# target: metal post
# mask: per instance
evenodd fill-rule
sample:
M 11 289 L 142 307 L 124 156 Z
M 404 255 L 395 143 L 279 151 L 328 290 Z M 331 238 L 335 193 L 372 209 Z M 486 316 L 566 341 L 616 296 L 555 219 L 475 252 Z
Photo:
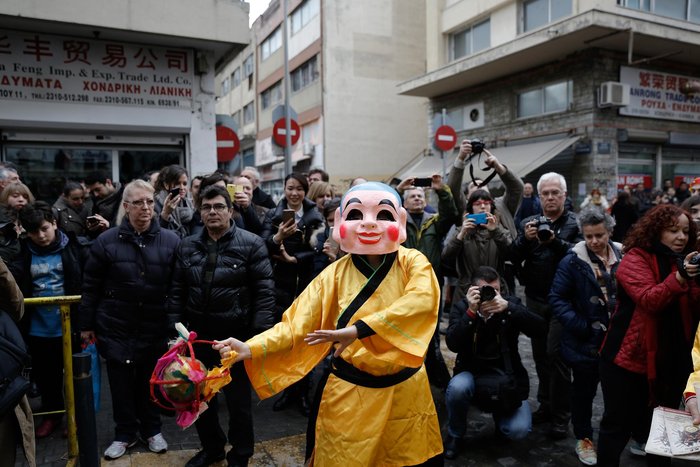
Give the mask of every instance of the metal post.
M 75 402 L 73 382 L 72 354 L 71 337 L 70 304 L 63 304 L 60 306 L 62 329 L 63 358 L 64 366 L 65 404 L 67 420 L 68 442 L 68 451 L 69 457 L 74 458 L 78 456 L 77 432 L 76 428 L 75 409 Z
M 79 463 L 81 467 L 95 467 L 99 465 L 99 458 L 97 446 L 97 431 L 94 407 L 93 387 L 91 369 L 92 358 L 91 354 L 85 352 L 73 354 L 73 360 L 75 373 L 73 377 L 76 400 L 75 404 L 79 453 Z
M 292 172 L 291 153 L 291 132 L 289 98 L 290 89 L 289 76 L 288 53 L 288 33 L 287 29 L 288 15 L 288 7 L 287 0 L 282 0 L 283 6 L 283 43 L 284 47 L 283 51 L 284 55 L 284 75 L 283 79 L 284 85 L 284 99 L 285 111 L 284 115 L 285 121 L 285 135 L 284 162 L 285 176 Z
M 68 451 L 68 457 L 67 466 L 74 466 L 78 456 L 78 450 L 77 435 L 75 413 L 75 400 L 73 382 L 72 352 L 71 337 L 70 304 L 80 302 L 81 296 L 77 295 L 74 296 L 45 297 L 25 298 L 24 302 L 25 306 L 59 305 L 61 317 L 62 335 L 62 348 L 64 368 L 64 394 L 65 410 L 67 417 Z
M 445 151 L 441 151 L 442 163 L 442 176 L 444 180 L 447 176 L 447 171 L 446 162 Z M 442 109 L 441 120 L 441 125 L 446 125 L 446 109 L 444 108 Z

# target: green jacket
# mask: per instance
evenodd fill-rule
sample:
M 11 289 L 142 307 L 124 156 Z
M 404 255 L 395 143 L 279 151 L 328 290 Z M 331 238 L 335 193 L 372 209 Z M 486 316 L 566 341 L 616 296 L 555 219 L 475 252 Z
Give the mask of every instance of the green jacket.
M 431 263 L 439 279 L 442 275 L 440 267 L 443 242 L 452 225 L 461 225 L 461 219 L 449 187 L 445 185 L 442 190 L 436 191 L 438 198 L 438 213 L 423 212 L 423 216 L 420 227 L 415 224 L 411 215 L 409 213 L 406 226 L 407 238 L 403 245 L 404 247 L 417 249 L 425 255 Z

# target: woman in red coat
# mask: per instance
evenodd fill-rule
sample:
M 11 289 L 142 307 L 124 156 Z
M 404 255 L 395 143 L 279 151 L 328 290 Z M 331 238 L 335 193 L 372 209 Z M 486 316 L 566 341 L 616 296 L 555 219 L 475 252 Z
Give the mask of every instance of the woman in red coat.
M 618 294 L 616 310 L 611 320 L 609 331 L 601 348 L 600 375 L 605 407 L 600 429 L 598 465 L 618 465 L 620 456 L 632 433 L 637 440 L 646 438 L 649 430 L 653 408 L 658 405 L 679 408 L 688 374 L 693 371 L 691 352 L 696 327 L 700 318 L 700 309 L 695 305 L 700 297 L 700 287 L 692 276 L 698 275 L 698 265 L 688 263 L 696 253 L 696 228 L 688 213 L 673 205 L 661 205 L 652 209 L 633 226 L 624 242 L 624 256 L 617 271 Z

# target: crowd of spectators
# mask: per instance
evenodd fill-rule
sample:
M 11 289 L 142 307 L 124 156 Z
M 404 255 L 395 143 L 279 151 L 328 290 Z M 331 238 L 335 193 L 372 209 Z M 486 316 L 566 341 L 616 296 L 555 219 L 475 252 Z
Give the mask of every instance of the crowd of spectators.
M 566 439 L 573 423 L 574 450 L 584 465 L 616 465 L 630 438 L 632 452 L 642 455 L 654 405 L 678 408 L 696 395 L 684 387 L 694 369 L 691 353 L 700 315 L 692 305 L 700 298 L 695 257 L 700 232 L 700 179 L 674 187 L 669 179 L 659 190 L 625 186 L 610 199 L 595 187 L 574 211 L 563 175 L 551 172 L 525 183 L 484 148 L 485 161 L 503 190 L 496 196 L 482 179 L 463 180 L 472 154 L 471 142 L 464 140 L 447 180 L 433 174 L 425 190 L 410 176 L 395 185 L 408 213 L 406 246 L 426 255 L 442 287 L 440 313 L 444 316 L 446 344 L 458 356 L 451 375 L 441 353 L 439 327 L 435 329 L 425 362 L 430 384 L 446 392 L 447 423 L 444 457 L 456 458 L 461 450 L 470 405 L 493 414 L 498 436 L 521 440 L 536 423 L 548 423 L 552 439 Z M 203 339 L 216 340 L 232 336 L 244 340 L 273 326 L 315 276 L 345 254 L 331 236 L 341 193 L 322 169 L 286 175 L 279 202 L 262 190 L 258 170 L 246 166 L 238 176 L 216 172 L 191 178 L 184 166 L 170 165 L 124 185 L 101 173 L 90 173 L 82 180 L 68 180 L 53 206 L 36 200 L 13 167 L 0 167 L 0 253 L 25 297 L 83 295 L 72 314 L 78 334 L 75 341 L 96 341 L 107 369 L 114 414 L 114 442 L 103 451 L 107 459 L 118 459 L 141 438 L 154 453 L 167 451 L 159 413 L 149 399 L 149 376 L 179 321 L 198 332 Z M 30 308 L 19 323 L 33 355 L 33 395 L 39 395 L 46 414 L 35 428 L 36 437 L 46 437 L 61 426 L 63 405 L 60 314 L 56 305 Z M 250 386 L 241 362 L 232 367 L 235 381 L 223 390 L 230 417 L 226 434 L 218 424 L 216 398 L 196 425 L 203 449 L 187 463 L 189 467 L 207 465 L 227 458 L 229 465 L 246 465 L 254 450 Z M 307 376 L 278 396 L 272 410 L 295 408 L 307 417 L 312 403 L 313 381 Z M 531 341 L 537 375 L 528 375 L 521 362 L 517 338 L 522 331 Z M 591 406 L 600 383 L 606 405 L 596 449 Z M 537 410 L 532 411 L 527 401 L 531 378 L 537 377 Z M 209 350 L 200 356 L 207 366 L 217 365 L 218 353 Z M 348 188 L 367 180 L 357 177 Z M 226 454 L 224 447 L 228 441 L 234 448 Z

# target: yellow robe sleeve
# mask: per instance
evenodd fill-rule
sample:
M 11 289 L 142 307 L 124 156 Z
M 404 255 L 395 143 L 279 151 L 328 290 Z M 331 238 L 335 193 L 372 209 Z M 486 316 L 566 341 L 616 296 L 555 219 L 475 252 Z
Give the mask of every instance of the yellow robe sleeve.
M 248 340 L 247 344 L 251 347 L 252 358 L 245 361 L 246 370 L 253 387 L 260 398 L 264 399 L 272 396 L 300 379 L 310 371 L 328 354 L 331 344 L 321 344 L 310 346 L 303 340 L 309 332 L 319 329 L 332 329 L 334 325 L 328 322 L 328 314 L 323 311 L 335 308 L 333 301 L 332 273 L 333 269 L 328 267 L 304 290 L 284 313 L 281 321 L 272 328 Z
M 693 364 L 694 371 L 689 376 L 685 390 L 683 394 L 692 393 L 697 393 L 694 387 L 694 383 L 700 383 L 700 326 L 699 326 L 695 336 L 694 344 L 691 352 Z

